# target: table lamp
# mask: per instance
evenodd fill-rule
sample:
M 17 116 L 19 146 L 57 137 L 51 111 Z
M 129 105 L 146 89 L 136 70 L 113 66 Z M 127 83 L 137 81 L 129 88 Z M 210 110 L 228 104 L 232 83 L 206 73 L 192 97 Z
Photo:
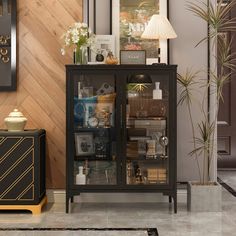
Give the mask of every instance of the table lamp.
M 146 39 L 166 39 L 164 40 L 170 39 L 178 37 L 177 36 L 167 17 L 166 17 L 162 15 L 154 14 L 151 18 L 145 30 L 141 36 L 141 38 Z M 158 48 L 158 63 L 160 63 L 160 48 Z

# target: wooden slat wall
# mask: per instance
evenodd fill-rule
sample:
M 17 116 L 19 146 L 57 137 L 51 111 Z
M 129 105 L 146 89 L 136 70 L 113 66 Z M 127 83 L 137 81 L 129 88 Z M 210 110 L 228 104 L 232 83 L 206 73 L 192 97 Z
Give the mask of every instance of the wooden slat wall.
M 18 108 L 28 119 L 26 128 L 44 128 L 47 132 L 47 188 L 65 188 L 65 137 L 65 104 L 66 100 L 65 95 L 65 70 L 64 65 L 72 62 L 72 58 L 70 53 L 63 57 L 60 52 L 62 42 L 60 38 L 67 28 L 76 21 L 82 21 L 82 0 L 18 0 L 17 40 L 18 44 L 18 80 L 17 91 L 9 93 L 5 92 L 0 92 L 0 128 L 5 128 L 3 119 L 15 108 Z

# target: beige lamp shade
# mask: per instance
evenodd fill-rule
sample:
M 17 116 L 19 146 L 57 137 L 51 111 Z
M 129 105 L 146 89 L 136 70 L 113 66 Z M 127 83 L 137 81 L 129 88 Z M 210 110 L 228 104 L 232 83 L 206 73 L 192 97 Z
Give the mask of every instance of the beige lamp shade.
M 162 15 L 154 14 L 148 24 L 145 30 L 141 36 L 141 38 L 148 39 L 169 39 L 176 38 L 177 36 L 173 28 L 170 23 L 166 17 Z

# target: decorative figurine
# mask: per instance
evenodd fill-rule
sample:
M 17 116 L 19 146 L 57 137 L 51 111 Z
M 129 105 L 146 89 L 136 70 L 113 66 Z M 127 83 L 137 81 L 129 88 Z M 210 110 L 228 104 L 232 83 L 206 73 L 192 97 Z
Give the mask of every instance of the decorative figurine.
M 166 146 L 168 145 L 169 141 L 167 137 L 165 136 L 161 136 L 159 140 L 160 145 L 163 147 L 163 152 L 161 156 L 163 158 L 167 158 L 168 156 L 166 154 Z
M 114 65 L 118 64 L 118 59 L 114 56 L 112 52 L 110 52 L 112 51 L 108 52 L 107 59 L 106 57 L 105 63 L 110 65 Z
M 142 183 L 143 182 L 142 179 L 142 172 L 140 168 L 141 167 L 138 167 L 135 174 L 136 179 L 136 183 Z

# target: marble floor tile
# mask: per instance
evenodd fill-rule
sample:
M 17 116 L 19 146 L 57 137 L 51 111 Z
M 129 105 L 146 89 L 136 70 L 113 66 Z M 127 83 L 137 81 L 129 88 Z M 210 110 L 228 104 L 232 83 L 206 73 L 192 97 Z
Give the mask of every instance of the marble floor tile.
M 220 179 L 236 191 L 236 170 L 218 170 L 217 175 Z
M 236 236 L 236 198 L 223 188 L 222 195 L 223 199 L 222 212 L 214 213 L 197 213 L 187 212 L 186 203 L 178 203 L 178 213 L 174 214 L 172 204 L 166 203 L 76 203 L 72 204 L 71 214 L 66 214 L 64 204 L 48 204 L 41 215 L 37 216 L 33 216 L 29 213 L 16 212 L 12 213 L 6 212 L 0 212 L 0 228 L 89 228 L 157 228 L 160 236 L 196 236 L 200 235 L 215 236 Z M 114 231 L 105 232 L 77 231 L 32 231 L 28 232 L 16 231 L 0 231 L 0 236 L 37 236 L 46 235 L 59 236 L 63 235 L 96 236 L 143 236 L 145 232 L 140 231 L 136 232 L 127 232 L 123 231 L 122 233 Z

